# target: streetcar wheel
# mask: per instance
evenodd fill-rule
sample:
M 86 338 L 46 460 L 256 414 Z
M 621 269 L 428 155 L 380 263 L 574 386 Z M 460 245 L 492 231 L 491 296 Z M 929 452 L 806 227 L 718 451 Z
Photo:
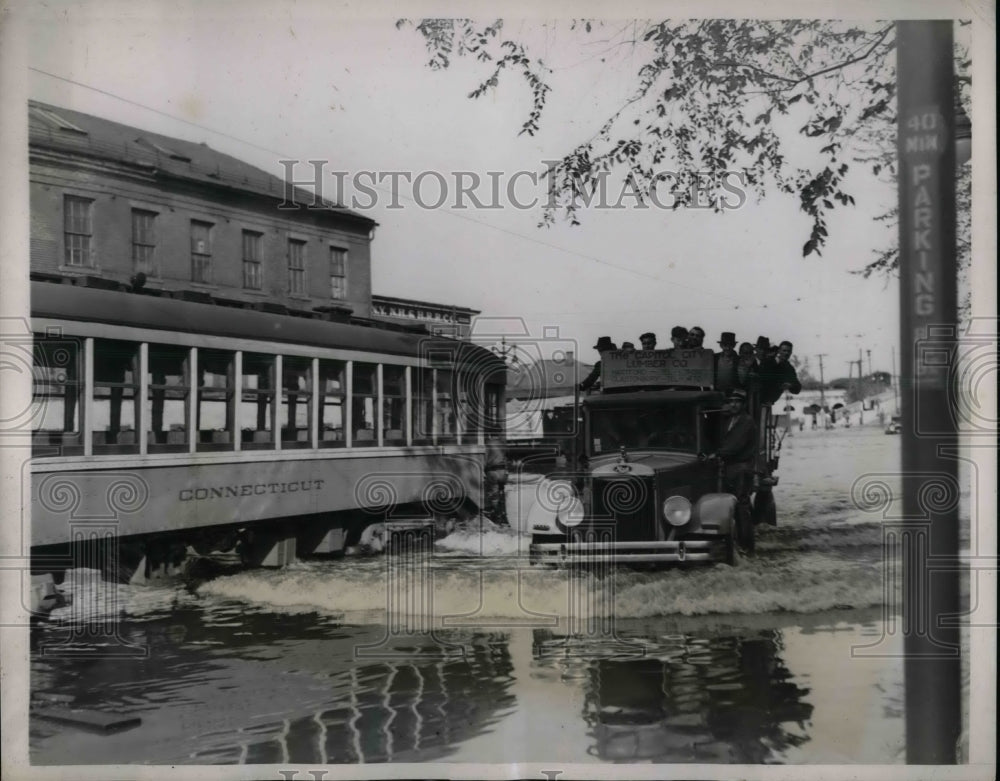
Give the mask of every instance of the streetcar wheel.
M 760 491 L 755 496 L 753 508 L 753 520 L 754 526 L 762 523 L 776 527 L 776 507 L 774 497 L 772 491 Z

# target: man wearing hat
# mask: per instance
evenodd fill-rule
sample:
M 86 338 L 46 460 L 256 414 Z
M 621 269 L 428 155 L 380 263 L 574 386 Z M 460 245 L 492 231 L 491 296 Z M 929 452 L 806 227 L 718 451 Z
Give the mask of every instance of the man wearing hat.
M 761 404 L 770 405 L 779 399 L 784 392 L 798 394 L 801 390 L 801 384 L 798 379 L 795 369 L 789 361 L 793 348 L 792 342 L 784 341 L 778 346 L 776 357 L 769 357 L 766 363 L 760 368 L 761 386 Z
M 657 339 L 655 334 L 651 332 L 646 332 L 639 337 L 642 350 L 655 350 L 656 348 Z
M 580 383 L 579 388 L 582 391 L 587 391 L 600 381 L 601 373 L 601 362 L 599 359 L 595 364 L 590 374 Z M 609 336 L 600 336 L 598 342 L 594 345 L 594 349 L 601 353 L 609 351 L 617 350 L 617 346 L 612 341 Z
M 737 371 L 739 359 L 735 349 L 736 343 L 735 332 L 722 332 L 719 344 L 722 351 L 715 354 L 715 388 L 720 391 L 727 392 L 739 386 Z
M 704 330 L 699 326 L 695 326 L 688 330 L 687 345 L 688 349 L 702 349 L 705 335 Z
M 750 518 L 750 495 L 753 485 L 754 464 L 757 448 L 757 428 L 753 418 L 747 410 L 747 392 L 741 389 L 734 389 L 727 395 L 722 411 L 728 419 L 718 451 L 707 458 L 720 458 L 724 465 L 724 480 L 727 488 L 736 496 L 741 506 L 740 510 L 746 520 Z

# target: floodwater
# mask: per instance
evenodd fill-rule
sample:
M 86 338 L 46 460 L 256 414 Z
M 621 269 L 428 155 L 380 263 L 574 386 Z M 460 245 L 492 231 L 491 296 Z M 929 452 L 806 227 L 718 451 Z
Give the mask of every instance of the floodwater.
M 33 764 L 197 764 L 276 763 L 299 767 L 358 762 L 424 762 L 894 763 L 904 761 L 903 683 L 897 585 L 886 579 L 881 519 L 898 488 L 898 439 L 872 427 L 796 433 L 784 442 L 777 490 L 779 527 L 759 527 L 757 552 L 736 564 L 662 571 L 619 570 L 612 575 L 532 568 L 526 558 L 527 539 L 508 528 L 460 528 L 437 543 L 430 555 L 404 566 L 386 557 L 302 562 L 281 570 L 256 570 L 220 577 L 197 586 L 126 587 L 100 583 L 89 570 L 71 572 L 66 584 L 75 601 L 32 629 L 30 748 Z M 137 727 L 102 735 L 42 718 L 51 707 L 86 709 L 142 719 Z

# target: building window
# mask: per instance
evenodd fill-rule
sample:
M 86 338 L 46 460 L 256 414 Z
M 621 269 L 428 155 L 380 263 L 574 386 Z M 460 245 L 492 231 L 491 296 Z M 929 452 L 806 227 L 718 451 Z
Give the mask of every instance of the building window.
M 305 264 L 306 242 L 300 240 L 290 239 L 288 246 L 288 292 L 292 295 L 305 295 Z
M 338 300 L 342 300 L 346 298 L 347 290 L 347 250 L 335 247 L 330 247 L 330 289 L 331 299 Z
M 64 199 L 65 265 L 83 267 L 93 266 L 92 257 L 92 213 L 93 201 L 89 199 L 66 195 Z
M 144 273 L 149 276 L 159 276 L 155 264 L 155 220 L 157 213 L 133 208 L 132 213 L 132 258 L 134 271 Z
M 263 234 L 251 231 L 244 230 L 242 235 L 243 239 L 243 288 L 253 290 L 262 290 L 261 246 Z
M 198 221 L 191 221 L 191 247 L 192 281 L 207 284 L 211 283 L 211 234 L 212 224 Z

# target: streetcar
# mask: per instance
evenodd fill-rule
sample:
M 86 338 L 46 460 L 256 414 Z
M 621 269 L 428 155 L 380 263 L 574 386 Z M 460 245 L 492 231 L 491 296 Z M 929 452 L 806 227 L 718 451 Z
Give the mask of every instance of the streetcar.
M 486 437 L 502 428 L 505 369 L 498 357 L 476 345 L 396 327 L 354 322 L 345 316 L 255 310 L 206 301 L 38 281 L 31 282 L 33 375 L 30 544 L 35 573 L 55 573 L 72 566 L 101 567 L 110 578 L 136 581 L 165 572 L 186 554 L 237 549 L 244 564 L 286 564 L 298 555 L 343 552 L 377 524 L 420 525 L 431 519 L 469 514 L 481 506 Z
M 711 350 L 665 350 L 661 351 L 609 351 L 602 354 L 602 392 L 582 399 L 582 472 L 574 496 L 566 495 L 557 510 L 531 524 L 530 561 L 560 565 L 592 558 L 618 563 L 670 563 L 723 562 L 735 564 L 737 547 L 753 551 L 755 524 L 777 522 L 773 492 L 780 444 L 767 406 L 755 411 L 758 419 L 751 504 L 747 505 L 725 490 L 722 462 L 703 455 L 717 451 L 726 423 L 722 410 L 725 394 L 714 387 L 714 358 Z

